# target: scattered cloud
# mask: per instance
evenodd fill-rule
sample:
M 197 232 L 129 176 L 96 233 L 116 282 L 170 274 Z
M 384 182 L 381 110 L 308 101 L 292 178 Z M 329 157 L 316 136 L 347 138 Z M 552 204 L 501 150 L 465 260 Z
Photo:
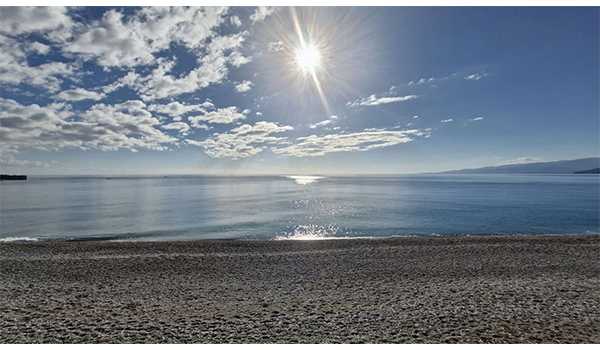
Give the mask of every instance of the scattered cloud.
M 258 6 L 255 11 L 250 17 L 250 20 L 254 23 L 260 22 L 263 21 L 269 16 L 275 12 L 276 8 L 271 6 Z
M 201 115 L 188 117 L 188 121 L 190 121 L 193 127 L 197 128 L 203 122 L 211 124 L 230 124 L 242 120 L 246 119 L 246 113 L 240 112 L 238 108 L 234 106 L 229 106 L 231 107 L 220 108 L 214 111 L 207 112 Z
M 237 67 L 250 61 L 250 59 L 244 56 L 236 50 L 241 46 L 245 39 L 247 32 L 214 38 L 207 47 L 207 54 L 198 59 L 199 66 L 185 75 L 180 77 L 170 74 L 169 75 L 176 62 L 166 60 L 160 61 L 159 65 L 149 75 L 142 77 L 138 75 L 132 75 L 133 79 L 126 83 L 132 87 L 141 95 L 143 100 L 154 100 L 196 91 L 207 87 L 212 84 L 219 84 L 225 81 L 229 71 L 228 64 Z
M 418 97 L 417 95 L 397 96 L 390 96 L 378 97 L 374 94 L 373 94 L 365 98 L 361 98 L 354 101 L 348 102 L 346 105 L 353 108 L 361 106 L 376 106 L 385 104 L 402 102 L 417 99 Z
M 44 44 L 39 42 L 35 42 L 28 44 L 28 48 L 27 46 L 28 51 L 41 55 L 45 55 L 49 53 L 50 51 L 50 46 Z
M 59 99 L 67 101 L 95 100 L 95 101 L 103 99 L 105 96 L 105 94 L 87 90 L 82 88 L 75 88 L 77 89 L 64 90 L 60 92 L 57 96 Z
M 66 51 L 96 60 L 99 65 L 110 67 L 133 66 L 152 63 L 155 59 L 154 53 L 168 48 L 172 41 L 193 49 L 205 44 L 206 39 L 214 36 L 216 27 L 224 21 L 227 9 L 219 7 L 147 7 L 138 11 L 133 15 L 126 18 L 122 13 L 116 10 L 107 11 L 100 20 L 88 26 L 80 33 L 65 47 Z
M 200 104 L 185 104 L 175 101 L 167 104 L 153 104 L 148 107 L 149 110 L 155 112 L 168 115 L 174 118 L 178 117 L 185 114 L 193 112 L 200 112 L 204 113 L 215 108 L 213 103 L 209 101 L 205 101 L 204 103 Z
M 411 81 L 409 81 L 407 85 L 409 86 L 418 85 L 423 85 L 423 84 L 435 82 L 435 81 L 439 79 L 432 77 L 428 78 L 421 78 L 417 80 Z
M 406 85 L 410 87 L 415 87 L 423 85 L 436 87 L 438 83 L 458 79 L 462 77 L 466 80 L 479 80 L 483 78 L 488 76 L 490 74 L 483 72 L 478 72 L 466 75 L 466 76 L 458 72 L 456 72 L 448 75 L 435 77 L 434 76 L 428 77 L 423 77 L 413 80 L 409 81 Z
M 484 117 L 479 116 L 471 119 L 469 120 L 471 121 L 480 121 L 484 119 Z
M 198 146 L 203 148 L 206 154 L 212 158 L 219 158 L 240 159 L 253 156 L 261 152 L 268 146 L 286 144 L 287 137 L 273 136 L 294 129 L 290 126 L 282 125 L 264 121 L 260 121 L 252 125 L 248 124 L 244 124 L 226 133 L 218 133 L 203 141 L 199 141 L 187 139 L 186 142 L 192 145 Z
M 72 25 L 71 19 L 68 15 L 68 10 L 64 7 L 57 6 L 43 7 L 39 6 L 33 7 L 4 7 L 0 13 L 0 33 L 11 35 L 17 35 L 34 32 L 50 33 L 62 30 L 68 30 Z
M 435 77 L 434 76 L 428 77 L 422 77 L 418 79 L 412 80 L 407 83 L 407 86 L 431 85 L 436 85 L 434 84 L 449 80 L 458 76 L 458 73 L 453 73 L 448 75 Z
M 328 118 L 328 119 L 312 124 L 309 125 L 309 128 L 313 129 L 329 125 L 335 122 L 338 118 L 336 115 L 333 115 Z
M 43 63 L 35 66 L 28 64 L 26 52 L 27 48 L 23 44 L 16 40 L 0 34 L 0 84 L 7 84 L 17 86 L 21 84 L 25 84 L 34 86 L 54 92 L 59 90 L 63 81 L 63 77 L 70 76 L 74 73 L 76 67 L 74 63 L 54 62 Z M 0 12 L 0 14 L 4 14 L 4 10 L 8 8 L 3 8 Z
M 476 80 L 474 81 L 480 80 L 488 76 L 488 74 L 486 73 L 475 73 L 468 75 L 463 78 L 466 80 Z
M 229 19 L 231 24 L 236 27 L 240 27 L 242 26 L 242 22 L 240 18 L 237 16 L 231 16 Z
M 235 86 L 236 91 L 241 93 L 246 92 L 252 89 L 253 85 L 253 84 L 251 81 L 245 80 L 244 81 L 237 83 Z
M 43 107 L 36 104 L 23 105 L 13 100 L 0 98 L 0 142 L 5 150 L 10 148 L 13 152 L 26 148 L 30 148 L 42 150 L 56 150 L 66 148 L 109 150 L 126 149 L 133 151 L 143 149 L 164 150 L 168 144 L 176 143 L 177 139 L 163 133 L 156 127 L 161 123 L 147 111 L 144 103 L 140 101 L 129 101 L 114 105 L 96 104 L 78 117 L 64 104 L 53 104 Z
M 275 53 L 276 52 L 280 52 L 284 50 L 284 43 L 281 41 L 274 41 L 268 43 L 268 51 L 271 52 Z
M 309 126 L 312 130 L 313 129 L 324 126 L 328 125 L 332 123 L 332 120 L 327 119 L 327 120 L 322 121 L 317 123 L 312 124 Z
M 444 123 L 449 123 L 454 121 L 454 120 L 453 118 L 450 118 L 442 120 L 439 122 Z
M 321 135 L 322 136 L 313 135 L 297 138 L 295 143 L 291 145 L 272 149 L 273 153 L 281 155 L 296 157 L 303 157 L 322 156 L 329 153 L 363 151 L 391 146 L 411 142 L 417 137 L 429 137 L 431 132 L 429 128 L 421 130 L 416 129 L 396 131 L 390 131 L 383 129 L 372 129 L 369 131 L 365 130 L 361 132 Z
M 161 126 L 161 128 L 168 130 L 177 130 L 179 133 L 186 134 L 188 133 L 190 129 L 189 125 L 183 122 L 175 122 L 167 124 Z

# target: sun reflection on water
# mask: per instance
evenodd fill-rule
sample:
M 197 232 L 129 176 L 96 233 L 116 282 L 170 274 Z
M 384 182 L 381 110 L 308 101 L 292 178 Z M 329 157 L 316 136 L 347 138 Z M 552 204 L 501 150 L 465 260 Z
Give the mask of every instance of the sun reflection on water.
M 315 182 L 325 177 L 320 176 L 303 176 L 297 175 L 299 176 L 286 176 L 286 177 L 294 180 L 297 184 L 304 185 L 310 184 Z
M 299 225 L 295 227 L 291 232 L 275 237 L 275 240 L 312 240 L 327 239 L 344 238 L 336 236 L 340 228 L 335 225 L 328 225 L 326 226 L 311 224 L 307 225 Z

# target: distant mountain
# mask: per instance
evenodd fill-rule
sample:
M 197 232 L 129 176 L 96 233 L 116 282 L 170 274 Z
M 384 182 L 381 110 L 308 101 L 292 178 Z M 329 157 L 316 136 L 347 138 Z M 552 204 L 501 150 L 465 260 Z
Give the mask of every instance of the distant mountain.
M 585 158 L 572 160 L 566 160 L 546 162 L 527 163 L 519 164 L 512 164 L 486 167 L 471 169 L 466 169 L 446 171 L 440 173 L 447 174 L 527 174 L 571 174 L 591 171 L 597 168 L 600 168 L 600 157 L 593 157 L 589 158 Z
M 596 168 L 587 170 L 580 171 L 576 171 L 573 173 L 578 174 L 600 174 L 600 168 Z

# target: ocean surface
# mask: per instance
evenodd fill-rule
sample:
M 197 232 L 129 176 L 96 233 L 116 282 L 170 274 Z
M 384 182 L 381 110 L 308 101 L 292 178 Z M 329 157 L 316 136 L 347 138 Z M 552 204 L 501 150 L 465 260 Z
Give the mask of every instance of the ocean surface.
M 354 177 L 280 176 L 219 177 L 211 176 L 145 177 L 32 177 L 27 181 L 0 181 L 0 241 L 28 239 L 168 240 L 173 239 L 304 239 L 433 235 L 561 234 L 600 233 L 600 177 L 595 175 L 422 175 L 418 176 L 358 176 Z

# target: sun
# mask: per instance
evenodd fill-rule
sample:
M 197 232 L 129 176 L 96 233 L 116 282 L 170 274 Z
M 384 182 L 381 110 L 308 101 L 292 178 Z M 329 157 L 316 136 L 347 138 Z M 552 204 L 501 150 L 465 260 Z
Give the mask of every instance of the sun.
M 311 44 L 307 44 L 301 46 L 295 50 L 295 54 L 294 56 L 295 62 L 299 68 L 303 73 L 309 73 L 314 74 L 321 66 L 321 55 L 320 51 L 317 46 Z

